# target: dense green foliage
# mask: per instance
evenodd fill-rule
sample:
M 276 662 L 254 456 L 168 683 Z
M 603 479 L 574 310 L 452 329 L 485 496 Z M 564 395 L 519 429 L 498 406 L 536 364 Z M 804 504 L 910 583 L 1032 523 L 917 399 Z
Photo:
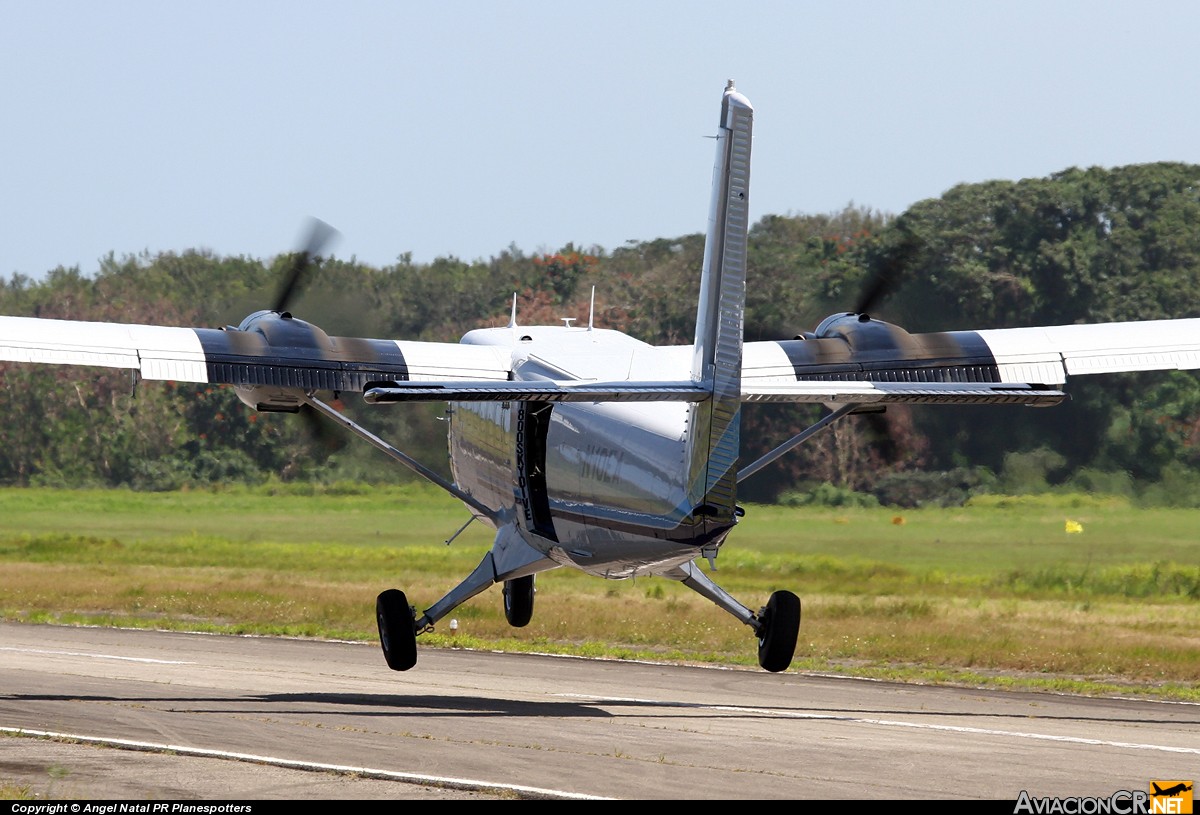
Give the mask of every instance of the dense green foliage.
M 1200 316 L 1200 166 L 1160 163 L 1110 169 L 1071 169 L 1044 179 L 961 185 L 896 217 L 854 207 L 829 215 L 765 216 L 751 230 L 745 336 L 751 340 L 788 338 L 814 327 L 826 314 L 852 308 L 865 281 L 881 269 L 904 269 L 877 316 L 916 331 Z M 957 503 L 989 489 L 1093 489 L 1184 505 L 1200 505 L 1200 381 L 1189 371 L 1075 379 L 1068 386 L 1073 401 L 1047 411 L 1008 407 L 894 408 L 880 422 L 844 421 L 746 482 L 748 500 L 769 500 L 787 491 L 791 502 L 848 502 L 847 494 L 867 493 L 888 504 Z M 294 417 L 252 413 L 226 388 L 133 382 L 127 372 L 0 364 L 0 484 L 121 485 L 153 490 L 226 481 L 305 480 L 397 481 L 409 476 L 368 445 L 332 446 Z M 513 246 L 486 260 L 448 257 L 419 265 L 406 256 L 383 268 L 326 258 L 291 311 L 335 335 L 453 341 L 471 328 L 506 323 L 514 292 L 522 324 L 557 323 L 565 316 L 585 320 L 594 286 L 597 323 L 654 343 L 688 343 L 692 336 L 704 236 L 697 234 L 609 248 L 567 246 L 555 253 L 527 254 Z M 0 314 L 174 325 L 222 326 L 272 302 L 287 256 L 264 260 L 191 252 L 105 258 L 93 274 L 58 267 L 38 281 L 19 275 L 0 283 Z M 370 428 L 433 467 L 444 467 L 445 436 L 437 405 L 370 408 L 347 399 L 346 409 Z M 742 435 L 748 461 L 771 449 L 817 418 L 817 408 L 748 406 Z

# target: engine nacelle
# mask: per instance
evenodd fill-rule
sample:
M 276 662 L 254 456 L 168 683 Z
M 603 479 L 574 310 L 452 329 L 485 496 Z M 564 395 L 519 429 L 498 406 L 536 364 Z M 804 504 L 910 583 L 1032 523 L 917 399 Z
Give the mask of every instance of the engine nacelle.
M 280 312 L 263 310 L 251 314 L 245 318 L 236 330 L 243 332 L 252 332 L 261 336 L 270 347 L 281 349 L 318 349 L 326 353 L 332 352 L 334 346 L 328 335 L 320 328 L 303 320 L 295 318 L 287 311 Z
M 910 345 L 910 334 L 898 326 L 883 321 L 872 319 L 868 313 L 845 312 L 832 315 L 824 319 L 813 332 L 807 332 L 796 339 L 815 339 L 836 338 L 845 341 L 854 353 L 900 349 Z
M 226 327 L 236 353 L 255 358 L 259 369 L 269 369 L 272 361 L 278 361 L 281 370 L 286 370 L 289 358 L 310 361 L 315 358 L 333 358 L 335 354 L 333 343 L 323 330 L 307 322 L 294 318 L 289 312 L 259 311 L 247 316 L 237 328 Z M 242 402 L 258 411 L 297 413 L 304 403 L 304 394 L 310 389 L 277 382 L 255 382 L 234 385 L 235 393 Z

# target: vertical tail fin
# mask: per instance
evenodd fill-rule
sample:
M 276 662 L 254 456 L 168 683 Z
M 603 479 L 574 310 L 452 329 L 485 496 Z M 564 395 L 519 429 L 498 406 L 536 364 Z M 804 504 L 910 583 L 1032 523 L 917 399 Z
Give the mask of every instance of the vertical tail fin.
M 750 163 L 753 109 L 748 100 L 736 91 L 731 80 L 724 91 L 719 128 L 695 338 L 692 378 L 712 388 L 712 399 L 698 406 L 692 456 L 693 490 L 702 491 L 693 506 L 703 506 L 703 515 L 717 523 L 731 523 L 735 515 L 737 465 L 740 443 L 741 372 L 744 319 Z

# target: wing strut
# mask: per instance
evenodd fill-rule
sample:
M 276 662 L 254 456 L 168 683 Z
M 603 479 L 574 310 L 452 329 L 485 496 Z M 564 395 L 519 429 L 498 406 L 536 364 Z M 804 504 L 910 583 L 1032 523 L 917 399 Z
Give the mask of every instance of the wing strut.
M 857 404 L 847 404 L 828 414 L 798 434 L 746 467 L 738 469 L 738 484 L 794 448 L 818 432 L 859 407 Z
M 320 413 L 340 424 L 423 477 L 461 500 L 481 516 L 496 522 L 498 513 L 420 463 L 356 423 L 325 403 L 317 399 L 309 392 L 301 396 L 305 402 Z

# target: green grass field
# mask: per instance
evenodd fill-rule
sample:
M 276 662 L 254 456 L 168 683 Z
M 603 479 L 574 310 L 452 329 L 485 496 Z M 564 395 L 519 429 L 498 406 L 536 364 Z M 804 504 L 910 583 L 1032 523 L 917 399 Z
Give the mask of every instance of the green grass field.
M 1200 510 L 1136 509 L 1117 501 L 1079 497 L 992 499 L 986 504 L 951 510 L 819 509 L 752 505 L 717 560 L 719 583 L 752 608 L 780 587 L 802 597 L 804 620 L 793 668 L 913 681 L 1032 687 L 1087 693 L 1136 693 L 1200 701 Z M 157 493 L 0 489 L 0 613 L 6 620 L 128 626 L 374 640 L 374 596 L 384 588 L 399 587 L 422 610 L 472 570 L 491 543 L 489 529 L 474 523 L 448 547 L 444 542 L 469 516 L 460 504 L 433 488 L 413 484 L 400 488 L 287 488 Z M 567 569 L 540 575 L 533 623 L 513 630 L 504 621 L 498 586 L 456 609 L 457 633 L 444 622 L 420 639 L 421 647 L 474 647 L 755 666 L 756 643 L 749 629 L 684 587 L 658 578 L 606 582 Z

